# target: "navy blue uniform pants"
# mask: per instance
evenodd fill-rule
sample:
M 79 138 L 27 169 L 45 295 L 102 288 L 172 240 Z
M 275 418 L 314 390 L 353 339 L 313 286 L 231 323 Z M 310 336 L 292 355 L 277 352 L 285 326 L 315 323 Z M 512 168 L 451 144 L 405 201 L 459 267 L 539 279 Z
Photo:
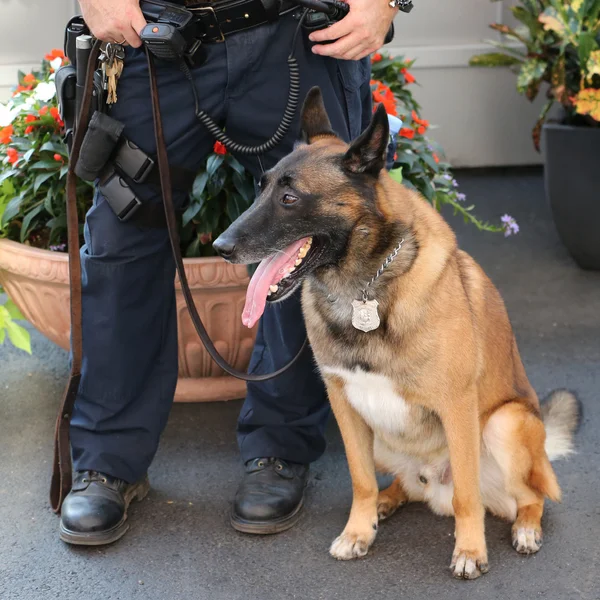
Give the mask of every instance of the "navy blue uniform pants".
M 166 229 L 151 229 L 119 221 L 98 190 L 85 221 L 85 244 L 81 252 L 83 275 L 83 363 L 82 378 L 70 428 L 74 465 L 77 470 L 96 470 L 132 482 L 145 474 L 154 456 L 172 404 L 178 372 L 174 283 L 175 271 Z M 192 72 L 202 108 L 235 140 L 248 145 L 262 144 L 275 131 L 286 104 L 288 89 L 287 61 L 296 22 L 289 14 L 279 21 L 228 37 L 224 43 L 207 45 L 208 60 Z M 324 430 L 329 410 L 323 383 L 316 372 L 311 352 L 305 352 L 301 360 L 282 377 L 267 382 L 250 384 L 239 419 L 238 439 L 243 461 L 260 456 L 274 456 L 304 464 L 316 460 L 325 449 Z M 356 137 L 367 124 L 371 114 L 369 61 L 338 61 L 311 54 L 306 36 L 300 35 L 295 49 L 301 72 L 302 100 L 311 86 L 319 85 L 334 128 L 345 140 Z M 190 84 L 177 67 L 163 63 L 158 68 L 158 81 L 169 163 L 197 171 L 215 142 L 196 118 Z M 252 373 L 267 373 L 280 367 L 296 353 L 306 335 L 298 295 L 282 303 L 268 307 L 261 321 L 250 367 Z M 125 124 L 124 134 L 149 154 L 155 151 L 148 75 L 144 51 L 127 48 L 124 72 L 118 84 L 118 102 L 111 110 L 111 115 Z M 286 139 L 261 160 L 266 170 L 291 151 L 299 133 L 299 114 Z M 162 203 L 159 189 L 149 185 L 137 185 L 134 190 L 144 202 Z M 261 174 L 260 163 L 255 157 L 237 157 L 258 178 Z M 174 193 L 175 204 L 184 205 L 184 193 Z

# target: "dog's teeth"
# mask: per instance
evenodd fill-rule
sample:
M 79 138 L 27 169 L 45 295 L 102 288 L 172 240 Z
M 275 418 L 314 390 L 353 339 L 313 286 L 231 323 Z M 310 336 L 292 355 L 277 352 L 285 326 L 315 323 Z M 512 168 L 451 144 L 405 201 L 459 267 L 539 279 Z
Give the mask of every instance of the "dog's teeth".
M 306 244 L 309 248 L 312 245 L 313 239 L 311 236 L 307 241 Z
M 270 289 L 267 295 L 267 296 L 271 296 L 272 292 L 271 293 Z
M 290 274 L 296 270 L 296 267 L 295 266 L 291 268 L 290 269 L 288 274 Z
M 308 249 L 304 247 L 303 246 L 300 250 L 298 255 L 300 259 L 304 258 L 307 254 L 308 253 Z
M 271 285 L 269 289 L 270 289 L 270 292 L 275 293 L 278 291 L 278 285 Z
M 295 262 L 295 267 L 298 266 L 302 263 L 302 258 L 298 258 Z

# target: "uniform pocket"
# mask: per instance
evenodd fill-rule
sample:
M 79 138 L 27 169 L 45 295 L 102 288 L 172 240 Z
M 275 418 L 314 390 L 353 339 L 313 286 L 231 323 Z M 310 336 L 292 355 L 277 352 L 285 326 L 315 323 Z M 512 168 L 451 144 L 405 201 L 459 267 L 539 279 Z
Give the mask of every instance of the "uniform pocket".
M 362 87 L 369 82 L 370 77 L 369 58 L 367 57 L 358 61 L 346 60 L 337 60 L 337 64 L 338 72 L 343 89 L 346 107 L 346 115 L 348 123 L 350 135 L 352 139 L 356 138 L 362 132 L 363 108 Z

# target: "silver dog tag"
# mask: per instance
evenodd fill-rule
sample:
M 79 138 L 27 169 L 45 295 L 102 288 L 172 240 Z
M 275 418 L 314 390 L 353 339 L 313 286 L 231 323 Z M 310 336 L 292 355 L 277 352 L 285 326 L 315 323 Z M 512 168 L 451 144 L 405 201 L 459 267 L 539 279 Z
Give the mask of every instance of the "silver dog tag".
M 378 303 L 376 300 L 370 300 L 364 301 L 354 300 L 352 303 L 353 310 L 352 319 L 352 323 L 355 328 L 364 332 L 368 332 L 377 329 L 380 324 L 380 320 L 377 309 Z

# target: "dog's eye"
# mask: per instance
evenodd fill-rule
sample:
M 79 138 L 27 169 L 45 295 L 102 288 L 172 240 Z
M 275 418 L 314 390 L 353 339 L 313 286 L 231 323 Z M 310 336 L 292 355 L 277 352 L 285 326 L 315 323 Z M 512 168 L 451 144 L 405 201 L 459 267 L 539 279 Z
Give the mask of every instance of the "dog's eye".
M 296 203 L 299 199 L 299 198 L 290 194 L 285 194 L 282 199 L 282 203 L 286 205 L 290 205 Z

